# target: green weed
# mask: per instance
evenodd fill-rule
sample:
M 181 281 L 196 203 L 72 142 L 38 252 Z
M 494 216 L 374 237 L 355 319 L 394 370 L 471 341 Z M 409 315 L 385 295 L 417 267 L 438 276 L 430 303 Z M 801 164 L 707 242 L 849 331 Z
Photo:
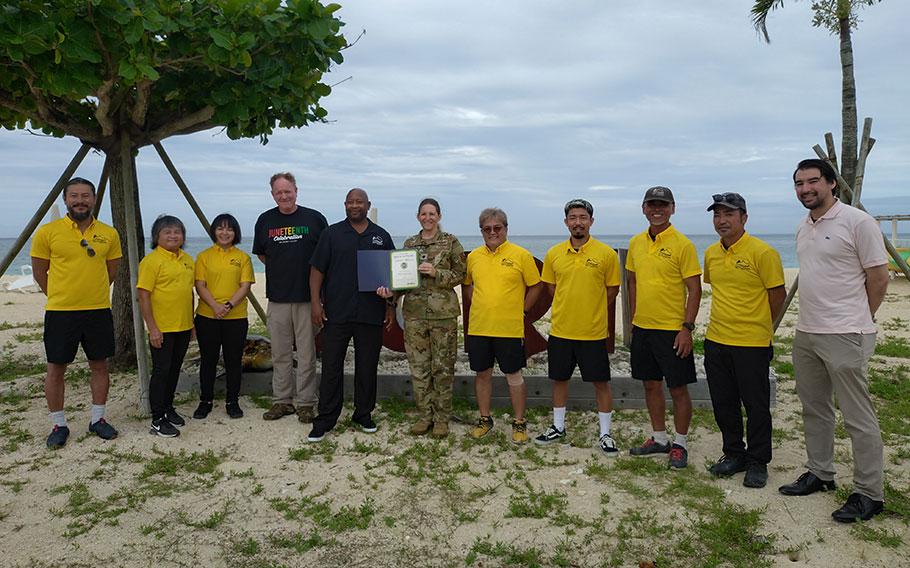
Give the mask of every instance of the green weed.
M 315 531 L 311 531 L 308 536 L 298 532 L 287 534 L 270 535 L 268 538 L 269 543 L 274 547 L 294 550 L 297 554 L 302 554 L 314 549 L 333 543 L 333 540 L 327 540 Z
M 910 343 L 905 339 L 891 336 L 887 336 L 877 342 L 875 348 L 875 354 L 889 357 L 900 358 L 910 358 Z
M 859 522 L 852 526 L 850 531 L 853 536 L 858 539 L 867 542 L 873 542 L 887 548 L 899 548 L 903 543 L 902 537 L 895 532 L 884 527 L 876 527 L 864 522 Z
M 21 445 L 30 441 L 33 437 L 31 433 L 19 427 L 13 418 L 8 418 L 0 423 L 0 440 L 2 440 L 2 445 L 0 445 L 0 452 L 5 453 L 12 453 L 18 450 Z
M 331 440 L 325 440 L 315 444 L 311 443 L 294 449 L 289 449 L 289 459 L 293 461 L 308 461 L 316 456 L 321 456 L 327 464 L 333 460 L 335 451 L 337 448 L 337 443 Z
M 543 552 L 535 547 L 523 549 L 498 541 L 492 543 L 488 537 L 483 538 L 477 537 L 465 559 L 465 565 L 470 566 L 475 564 L 480 556 L 495 559 L 507 566 L 517 566 L 529 568 L 538 568 L 544 566 L 544 560 L 542 556 Z

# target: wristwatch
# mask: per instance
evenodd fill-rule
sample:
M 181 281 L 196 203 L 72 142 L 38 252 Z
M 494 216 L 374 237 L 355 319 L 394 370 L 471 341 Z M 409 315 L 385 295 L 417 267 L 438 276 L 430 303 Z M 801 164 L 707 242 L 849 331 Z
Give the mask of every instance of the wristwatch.
M 233 309 L 234 305 L 229 301 L 227 301 L 223 304 L 230 310 Z
M 682 327 L 690 331 L 690 332 L 694 331 L 695 328 L 695 324 L 691 322 L 682 322 Z

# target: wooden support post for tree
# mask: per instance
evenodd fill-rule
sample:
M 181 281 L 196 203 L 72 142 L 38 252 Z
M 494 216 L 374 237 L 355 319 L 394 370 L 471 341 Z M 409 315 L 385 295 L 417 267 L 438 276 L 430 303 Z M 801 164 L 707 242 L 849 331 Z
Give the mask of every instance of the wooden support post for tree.
M 868 154 L 871 150 L 870 140 L 871 136 L 872 117 L 867 117 L 864 121 L 863 133 L 862 134 L 860 150 L 857 163 L 855 181 L 853 187 L 853 201 L 860 203 L 864 174 L 865 165 Z
M 97 219 L 99 215 L 103 200 L 105 194 L 110 173 L 110 164 L 109 162 L 110 158 L 106 155 L 96 193 L 96 201 L 93 210 L 93 216 Z
M 88 144 L 83 143 L 37 210 L 12 246 L 0 265 L 0 275 L 4 274 L 7 269 L 16 257 L 62 191 L 66 184 L 80 165 L 91 148 Z
M 772 328 L 774 333 L 776 332 L 786 314 L 787 310 L 792 302 L 798 289 L 798 274 L 793 282 L 790 289 L 787 294 L 783 303 L 782 308 L 776 319 L 774 320 Z
M 908 279 L 910 281 L 910 267 L 898 252 L 886 235 L 882 234 L 884 245 L 889 254 Z M 863 211 L 867 211 L 860 201 L 853 201 L 853 193 L 851 188 L 840 174 L 836 172 L 838 187 L 848 195 L 853 206 Z M 820 146 L 816 145 L 813 148 L 818 156 L 822 159 L 827 159 Z
M 130 293 L 132 309 L 134 335 L 140 388 L 139 407 L 144 414 L 150 413 L 149 394 L 149 357 L 146 341 L 146 335 L 139 305 L 137 286 L 139 257 L 139 248 L 143 244 L 137 242 L 136 213 L 136 204 L 134 198 L 135 182 L 131 143 L 128 132 L 124 132 L 121 144 L 120 157 L 122 166 L 124 206 L 125 210 L 128 258 L 130 279 Z
M 627 348 L 631 346 L 631 334 L 632 326 L 631 322 L 632 318 L 631 309 L 630 292 L 629 294 L 630 281 L 628 273 L 625 268 L 628 249 L 618 249 L 618 253 L 620 261 L 621 282 L 620 295 L 620 302 L 622 313 L 622 337 L 623 343 Z
M 159 141 L 153 145 L 160 157 L 163 163 L 204 228 L 208 235 L 210 231 L 210 224 L 197 202 L 166 152 Z M 267 317 L 265 312 L 254 295 L 252 289 L 247 293 L 247 297 L 263 323 L 267 324 Z
M 836 148 L 834 141 L 833 134 L 830 132 L 824 134 L 827 150 L 827 158 L 837 172 L 838 170 Z

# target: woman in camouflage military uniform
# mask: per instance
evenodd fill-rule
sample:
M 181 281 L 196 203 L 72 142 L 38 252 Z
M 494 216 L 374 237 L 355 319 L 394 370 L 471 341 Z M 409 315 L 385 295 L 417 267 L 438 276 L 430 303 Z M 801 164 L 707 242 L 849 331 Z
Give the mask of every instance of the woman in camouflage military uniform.
M 434 437 L 443 438 L 448 435 L 448 424 L 451 414 L 454 367 L 457 350 L 457 319 L 460 314 L 460 306 L 454 288 L 463 282 L 466 269 L 462 245 L 454 235 L 442 231 L 439 225 L 441 210 L 436 199 L 426 198 L 419 205 L 417 217 L 422 230 L 405 241 L 404 248 L 417 249 L 421 262 L 418 268 L 422 276 L 420 287 L 395 294 L 395 298 L 403 294 L 404 337 L 412 378 L 414 396 L 418 411 L 418 420 L 410 429 L 411 434 L 422 435 L 432 431 Z M 380 289 L 380 295 L 388 298 L 394 296 L 386 289 Z

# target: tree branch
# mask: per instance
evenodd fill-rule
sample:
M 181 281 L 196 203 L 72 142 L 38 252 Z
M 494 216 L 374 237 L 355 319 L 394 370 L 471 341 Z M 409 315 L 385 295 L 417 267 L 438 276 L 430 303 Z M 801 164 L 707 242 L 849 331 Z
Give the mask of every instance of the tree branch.
M 49 126 L 53 127 L 69 135 L 75 136 L 84 142 L 91 144 L 97 144 L 99 141 L 98 133 L 87 127 L 74 123 L 61 120 L 51 115 L 43 116 L 39 113 L 38 118 Z M 0 105 L 13 111 L 21 114 L 31 120 L 34 115 L 34 111 L 21 106 L 14 101 L 0 95 Z
M 140 128 L 144 125 L 148 108 L 150 94 L 152 82 L 147 79 L 142 79 L 137 85 L 137 94 L 135 103 L 130 115 L 131 121 Z
M 104 81 L 96 93 L 98 100 L 98 105 L 95 113 L 95 117 L 101 127 L 103 136 L 109 136 L 113 134 L 114 130 L 114 124 L 110 117 L 111 107 L 111 91 L 115 83 L 115 79 L 111 78 Z
M 197 131 L 192 129 L 208 123 L 215 111 L 214 107 L 209 105 L 202 108 L 190 114 L 157 128 L 151 132 L 148 138 L 151 143 L 156 143 L 172 135 L 179 134 L 185 134 Z M 206 129 L 201 127 L 199 130 Z M 213 126 L 209 125 L 206 128 Z

